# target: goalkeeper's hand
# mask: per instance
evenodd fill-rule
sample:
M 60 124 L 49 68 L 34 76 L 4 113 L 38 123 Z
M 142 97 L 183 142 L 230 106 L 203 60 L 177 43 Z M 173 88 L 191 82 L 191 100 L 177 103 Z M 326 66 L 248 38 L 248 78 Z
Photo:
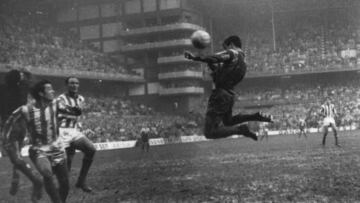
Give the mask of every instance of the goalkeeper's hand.
M 187 51 L 185 51 L 184 54 L 184 56 L 186 59 L 193 60 L 195 59 L 195 57 L 191 52 Z

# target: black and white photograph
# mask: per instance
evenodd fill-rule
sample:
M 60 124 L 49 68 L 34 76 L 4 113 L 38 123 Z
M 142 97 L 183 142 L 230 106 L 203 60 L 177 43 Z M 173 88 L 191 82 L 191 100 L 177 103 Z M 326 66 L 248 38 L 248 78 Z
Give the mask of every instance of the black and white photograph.
M 0 203 L 216 203 L 360 203 L 360 0 L 0 0 Z

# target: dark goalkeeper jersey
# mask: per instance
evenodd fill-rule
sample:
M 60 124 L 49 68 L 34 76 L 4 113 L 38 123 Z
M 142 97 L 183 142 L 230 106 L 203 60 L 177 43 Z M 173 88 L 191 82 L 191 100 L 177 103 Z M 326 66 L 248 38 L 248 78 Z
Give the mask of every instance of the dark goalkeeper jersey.
M 241 82 L 245 75 L 247 67 L 244 60 L 245 56 L 241 49 L 229 49 L 218 53 L 213 56 L 219 59 L 219 63 L 215 63 L 209 64 L 210 69 L 213 71 L 211 75 L 216 88 L 219 88 L 227 90 L 233 90 L 236 85 Z

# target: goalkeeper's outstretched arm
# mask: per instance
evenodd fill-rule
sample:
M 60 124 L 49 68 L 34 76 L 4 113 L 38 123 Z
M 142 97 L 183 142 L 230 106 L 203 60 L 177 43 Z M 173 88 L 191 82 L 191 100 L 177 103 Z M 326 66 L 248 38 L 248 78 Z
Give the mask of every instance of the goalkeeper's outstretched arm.
M 229 61 L 233 59 L 234 55 L 231 51 L 226 50 L 212 55 L 202 56 L 196 56 L 194 55 L 190 52 L 186 51 L 184 54 L 185 58 L 190 59 L 188 60 L 198 61 L 206 63 L 211 64 L 221 63 Z

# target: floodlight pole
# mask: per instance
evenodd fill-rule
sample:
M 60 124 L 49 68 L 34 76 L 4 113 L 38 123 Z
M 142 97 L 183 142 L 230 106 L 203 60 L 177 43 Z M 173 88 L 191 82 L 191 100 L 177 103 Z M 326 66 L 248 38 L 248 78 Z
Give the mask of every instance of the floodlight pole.
M 274 15 L 274 11 L 273 0 L 271 0 L 271 19 L 272 27 L 273 43 L 273 50 L 276 51 L 276 33 L 275 28 Z
M 208 29 L 210 29 L 211 43 L 210 42 L 211 53 L 214 53 L 214 33 L 213 28 L 214 30 L 213 25 L 213 19 L 211 16 L 209 20 L 210 21 L 209 26 L 210 28 Z

